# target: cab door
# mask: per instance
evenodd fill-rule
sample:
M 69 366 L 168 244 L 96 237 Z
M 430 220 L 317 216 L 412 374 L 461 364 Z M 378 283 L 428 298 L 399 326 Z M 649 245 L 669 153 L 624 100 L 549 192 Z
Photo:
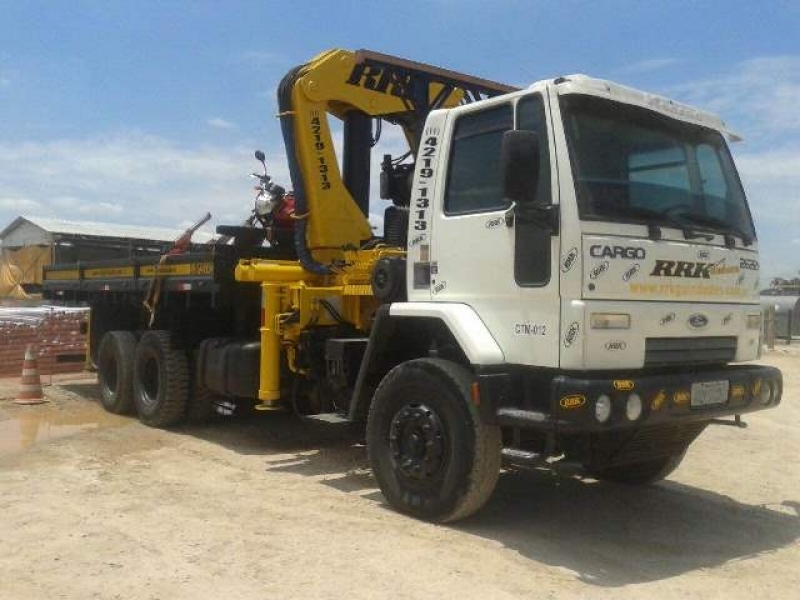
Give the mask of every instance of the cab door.
M 510 100 L 499 100 L 488 105 L 468 106 L 451 111 L 444 137 L 450 141 L 438 184 L 440 202 L 433 215 L 431 249 L 431 300 L 470 304 L 484 322 L 500 346 L 508 363 L 557 367 L 559 334 L 558 255 L 558 238 L 539 226 L 517 218 L 512 204 L 502 193 L 500 150 L 504 132 L 514 128 L 532 130 L 539 134 L 541 156 L 537 200 L 551 196 L 555 160 L 549 136 L 547 98 L 538 92 Z

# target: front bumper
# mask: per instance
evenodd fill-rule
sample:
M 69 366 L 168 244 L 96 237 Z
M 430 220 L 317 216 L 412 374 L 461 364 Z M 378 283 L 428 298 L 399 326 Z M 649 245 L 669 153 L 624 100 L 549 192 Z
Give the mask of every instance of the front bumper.
M 501 373 L 483 374 L 479 376 L 483 416 L 489 421 L 504 426 L 567 434 L 604 431 L 669 423 L 712 420 L 774 407 L 780 404 L 783 386 L 781 372 L 776 368 L 757 365 L 735 365 L 719 368 L 657 374 L 631 374 L 597 377 L 587 373 L 555 375 L 537 392 L 540 398 L 533 398 L 531 389 L 520 395 L 509 389 L 513 380 L 510 375 Z M 728 393 L 725 402 L 697 407 L 692 397 L 692 383 L 728 381 Z M 610 416 L 603 422 L 598 421 L 595 410 L 597 399 L 607 395 L 611 404 Z M 626 407 L 632 393 L 638 395 L 641 402 L 641 414 L 633 420 L 627 415 Z M 762 386 L 770 386 L 771 392 L 766 402 Z

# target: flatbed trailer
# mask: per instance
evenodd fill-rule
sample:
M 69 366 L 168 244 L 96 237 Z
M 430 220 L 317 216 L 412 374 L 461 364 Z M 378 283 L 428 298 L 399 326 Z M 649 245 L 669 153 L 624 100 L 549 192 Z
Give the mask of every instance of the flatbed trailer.
M 101 338 L 109 329 L 128 329 L 132 331 L 143 331 L 150 328 L 147 322 L 149 315 L 143 304 L 152 285 L 159 277 L 161 289 L 156 316 L 152 328 L 175 331 L 186 345 L 198 344 L 201 340 L 214 335 L 253 335 L 258 331 L 260 292 L 258 285 L 236 282 L 234 278 L 235 266 L 241 258 L 273 258 L 276 253 L 269 248 L 245 248 L 223 245 L 195 246 L 190 252 L 165 257 L 145 257 L 53 265 L 43 268 L 43 293 L 46 298 L 72 305 L 86 304 L 92 307 L 88 329 L 88 360 L 95 365 Z

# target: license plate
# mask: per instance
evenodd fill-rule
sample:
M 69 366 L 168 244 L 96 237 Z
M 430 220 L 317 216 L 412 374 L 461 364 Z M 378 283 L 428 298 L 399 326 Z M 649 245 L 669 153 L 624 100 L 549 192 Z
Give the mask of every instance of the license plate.
M 698 382 L 691 385 L 691 407 L 703 407 L 713 405 L 725 404 L 728 399 L 729 381 L 708 381 L 704 382 Z

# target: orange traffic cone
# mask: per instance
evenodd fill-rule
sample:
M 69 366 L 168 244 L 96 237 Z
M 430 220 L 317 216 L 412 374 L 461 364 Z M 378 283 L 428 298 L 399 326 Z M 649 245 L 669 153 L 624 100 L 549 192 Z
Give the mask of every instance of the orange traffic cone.
M 20 390 L 18 397 L 14 402 L 21 405 L 39 404 L 46 401 L 43 395 L 35 349 L 33 345 L 28 345 L 26 349 L 23 365 Z

